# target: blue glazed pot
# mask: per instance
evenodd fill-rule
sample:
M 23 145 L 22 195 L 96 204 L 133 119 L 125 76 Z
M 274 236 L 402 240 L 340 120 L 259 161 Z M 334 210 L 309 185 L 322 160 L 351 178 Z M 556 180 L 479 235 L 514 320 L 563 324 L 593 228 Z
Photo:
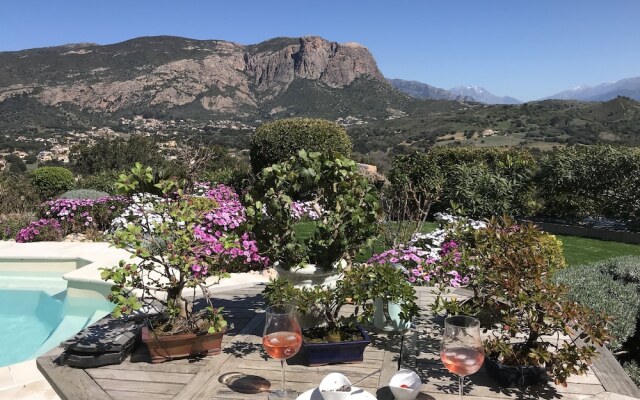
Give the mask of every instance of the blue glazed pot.
M 517 387 L 528 386 L 547 382 L 549 379 L 546 371 L 543 367 L 529 366 L 523 366 L 519 367 L 509 366 L 502 364 L 493 357 L 486 357 L 484 365 L 488 375 L 496 381 L 503 387 Z
M 303 343 L 302 347 L 300 351 L 300 356 L 308 366 L 315 366 L 338 363 L 343 363 L 362 362 L 365 349 L 370 342 L 370 339 L 367 333 L 361 326 L 357 326 L 363 337 L 362 340 L 347 342 L 325 343 Z

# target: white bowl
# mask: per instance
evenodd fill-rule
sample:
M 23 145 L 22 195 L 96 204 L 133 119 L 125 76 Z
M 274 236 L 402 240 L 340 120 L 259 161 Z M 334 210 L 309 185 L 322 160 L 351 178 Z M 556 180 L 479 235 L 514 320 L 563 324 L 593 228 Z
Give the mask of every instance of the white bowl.
M 343 375 L 339 373 L 330 373 L 322 380 L 318 388 L 324 400 L 346 400 L 350 396 L 351 390 L 347 392 L 336 391 L 336 389 L 346 386 L 351 388 L 351 384 L 348 378 Z
M 414 371 L 407 369 L 400 369 L 390 380 L 389 387 L 396 400 L 414 400 L 418 395 L 422 383 L 418 375 Z M 402 384 L 408 387 L 401 387 Z

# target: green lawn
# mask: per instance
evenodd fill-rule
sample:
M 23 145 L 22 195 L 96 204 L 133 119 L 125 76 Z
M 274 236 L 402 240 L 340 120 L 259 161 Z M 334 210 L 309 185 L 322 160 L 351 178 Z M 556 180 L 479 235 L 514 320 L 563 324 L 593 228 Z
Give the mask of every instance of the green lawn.
M 566 236 L 556 235 L 563 243 L 564 254 L 569 265 L 579 265 L 588 264 L 614 257 L 629 255 L 636 255 L 640 256 L 640 245 L 629 244 L 571 236 Z
M 556 235 L 556 237 L 562 241 L 565 256 L 569 265 L 579 265 L 588 264 L 614 257 L 629 255 L 636 255 L 640 256 L 640 245 L 636 245 L 571 236 Z M 309 222 L 296 225 L 296 232 L 301 239 L 307 238 L 311 236 L 313 232 L 314 224 Z M 357 256 L 356 260 L 360 262 L 364 262 L 370 258 L 373 252 L 380 252 L 386 249 L 379 240 L 374 245 L 373 251 L 370 249 Z M 425 232 L 429 232 L 437 228 L 437 223 L 426 223 L 423 230 Z

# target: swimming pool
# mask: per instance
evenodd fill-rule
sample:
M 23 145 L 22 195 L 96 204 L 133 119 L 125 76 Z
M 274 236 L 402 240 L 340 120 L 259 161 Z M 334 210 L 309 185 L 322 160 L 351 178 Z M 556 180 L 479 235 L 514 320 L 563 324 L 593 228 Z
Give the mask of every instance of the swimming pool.
M 98 320 L 111 311 L 112 305 L 105 299 L 67 296 L 67 282 L 61 277 L 66 273 L 86 264 L 86 261 L 78 259 L 62 260 L 22 259 L 0 260 L 0 367 L 34 358 L 50 350 L 88 325 Z

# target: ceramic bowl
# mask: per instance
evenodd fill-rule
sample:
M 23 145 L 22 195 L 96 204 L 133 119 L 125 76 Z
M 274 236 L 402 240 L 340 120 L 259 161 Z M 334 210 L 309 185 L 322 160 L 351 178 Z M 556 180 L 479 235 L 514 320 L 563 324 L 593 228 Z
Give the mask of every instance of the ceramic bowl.
M 322 380 L 318 388 L 324 400 L 346 400 L 350 396 L 351 390 L 351 384 L 349 380 L 343 375 L 339 373 L 330 373 Z M 336 390 L 345 386 L 349 386 L 350 390 L 346 392 L 338 391 Z
M 400 369 L 390 380 L 389 387 L 396 400 L 414 400 L 418 395 L 422 383 L 418 375 L 414 371 L 407 369 Z

